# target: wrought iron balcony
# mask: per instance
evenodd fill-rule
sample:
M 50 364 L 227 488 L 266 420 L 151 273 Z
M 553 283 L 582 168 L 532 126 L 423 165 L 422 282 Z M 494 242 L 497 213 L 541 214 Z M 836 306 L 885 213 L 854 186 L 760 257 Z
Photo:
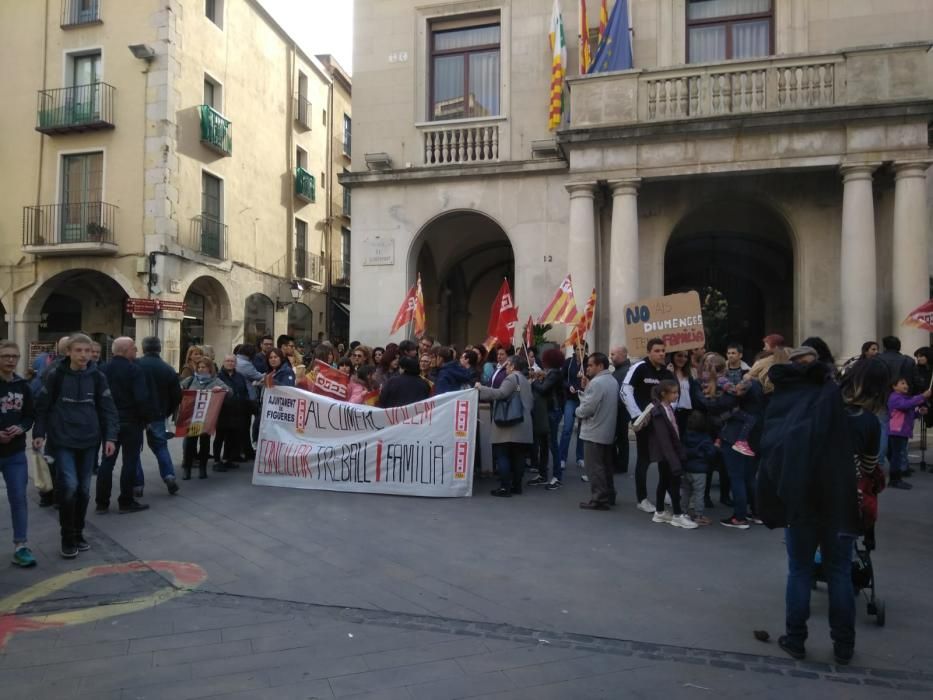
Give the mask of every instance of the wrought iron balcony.
M 200 105 L 199 109 L 200 115 L 200 141 L 205 147 L 227 157 L 232 154 L 232 122 L 226 119 L 218 112 L 209 105 Z
M 312 107 L 311 102 L 304 96 L 300 94 L 296 94 L 295 98 L 294 113 L 294 117 L 296 122 L 306 129 L 311 129 Z
M 205 214 L 192 218 L 189 233 L 187 247 L 203 255 L 220 260 L 227 260 L 227 252 L 228 226 L 218 219 Z
M 25 252 L 43 256 L 61 256 L 78 254 L 95 255 L 111 255 L 117 252 L 114 228 L 118 206 L 93 200 L 92 202 L 25 206 L 23 212 L 23 248 Z
M 323 285 L 324 269 L 321 256 L 301 248 L 296 248 L 295 253 L 295 277 L 296 279 L 310 282 L 314 284 Z
M 350 279 L 351 265 L 349 260 L 342 260 L 336 259 L 332 261 L 331 274 L 331 285 L 335 287 L 350 287 Z
M 316 193 L 315 176 L 303 168 L 297 167 L 295 173 L 295 195 L 301 200 L 312 203 L 315 201 Z
M 39 91 L 36 130 L 46 134 L 57 134 L 89 131 L 114 128 L 113 118 L 114 86 L 99 82 L 91 84 Z
M 100 0 L 62 0 L 60 27 L 65 28 L 84 25 L 101 23 L 100 8 Z

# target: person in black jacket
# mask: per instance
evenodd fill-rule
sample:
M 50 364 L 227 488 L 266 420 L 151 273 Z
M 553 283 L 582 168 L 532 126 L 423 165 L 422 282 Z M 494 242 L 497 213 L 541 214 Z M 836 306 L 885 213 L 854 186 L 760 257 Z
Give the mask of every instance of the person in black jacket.
M 666 368 L 666 349 L 663 339 L 653 338 L 647 341 L 647 358 L 632 365 L 624 380 L 620 395 L 625 404 L 632 421 L 636 420 L 644 410 L 652 403 L 651 394 L 654 387 L 664 380 L 675 380 L 674 374 Z M 647 470 L 651 461 L 649 452 L 648 435 L 644 430 L 636 433 L 636 444 L 637 450 L 635 475 L 637 507 L 644 512 L 655 513 L 655 506 L 647 499 Z
M 537 373 L 531 387 L 536 403 L 543 402 L 547 417 L 548 430 L 546 440 L 552 463 L 551 476 L 549 480 L 547 466 L 547 451 L 541 454 L 538 477 L 529 481 L 528 485 L 545 485 L 546 490 L 556 490 L 562 486 L 563 476 L 563 468 L 560 459 L 558 432 L 564 409 L 563 375 L 561 369 L 564 358 L 560 350 L 556 348 L 549 348 L 540 355 L 542 371 Z
M 106 514 L 109 509 L 112 487 L 112 475 L 118 453 L 122 450 L 123 454 L 120 478 L 119 513 L 131 513 L 146 510 L 150 506 L 137 502 L 134 495 L 137 487 L 137 473 L 141 469 L 140 461 L 144 430 L 157 413 L 145 373 L 135 362 L 137 350 L 133 339 L 125 336 L 114 339 L 111 350 L 112 357 L 103 370 L 108 382 L 119 417 L 119 433 L 115 452 L 102 460 L 96 484 L 96 514 Z
M 160 357 L 161 347 L 161 339 L 151 336 L 142 340 L 143 355 L 136 362 L 146 376 L 154 405 L 155 415 L 146 427 L 146 438 L 148 446 L 156 458 L 159 468 L 160 475 L 166 485 L 169 494 L 174 495 L 179 491 L 173 462 L 168 449 L 166 425 L 166 418 L 172 415 L 179 406 L 181 399 L 181 391 L 176 372 L 173 368 Z
M 386 408 L 403 406 L 428 399 L 430 395 L 430 388 L 427 382 L 420 377 L 420 367 L 417 359 L 404 354 L 399 360 L 400 374 L 392 376 L 382 388 L 379 399 L 379 407 Z
M 12 520 L 14 551 L 12 559 L 13 564 L 22 568 L 35 566 L 36 561 L 27 543 L 27 502 L 26 493 L 28 470 L 25 450 L 26 444 L 25 433 L 31 429 L 34 421 L 34 410 L 31 390 L 27 381 L 14 373 L 20 357 L 19 347 L 13 341 L 0 341 L 0 466 L 6 487 Z
M 56 468 L 55 488 L 58 496 L 61 533 L 61 556 L 68 559 L 75 558 L 79 551 L 86 551 L 91 547 L 83 535 L 86 512 L 90 494 L 90 480 L 100 443 L 104 441 L 104 457 L 111 457 L 115 454 L 119 428 L 119 416 L 106 378 L 99 370 L 87 368 L 91 352 L 91 339 L 83 334 L 76 334 L 70 338 L 67 358 L 53 367 L 36 398 L 36 421 L 33 430 L 33 449 L 41 450 L 48 435 L 49 446 Z
M 236 371 L 237 358 L 233 355 L 227 355 L 224 360 L 217 377 L 230 388 L 223 402 L 217 425 L 217 433 L 214 441 L 213 454 L 215 462 L 213 470 L 222 472 L 239 467 L 236 463 L 242 451 L 241 443 L 243 416 L 248 411 L 249 396 L 245 377 Z
M 460 360 L 456 359 L 454 350 L 449 347 L 440 347 L 437 352 L 437 356 L 442 364 L 437 372 L 434 387 L 435 395 L 459 390 L 464 385 L 471 386 L 474 381 L 474 372 L 461 364 Z

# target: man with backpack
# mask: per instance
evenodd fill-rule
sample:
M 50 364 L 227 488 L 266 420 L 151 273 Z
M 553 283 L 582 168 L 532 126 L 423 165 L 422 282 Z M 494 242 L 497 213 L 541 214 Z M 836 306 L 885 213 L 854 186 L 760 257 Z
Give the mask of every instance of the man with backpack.
M 134 340 L 128 337 L 119 337 L 112 342 L 112 358 L 103 371 L 107 379 L 119 419 L 119 431 L 115 452 L 102 460 L 96 486 L 97 514 L 108 513 L 112 487 L 112 476 L 117 456 L 122 449 L 123 454 L 120 478 L 119 513 L 124 514 L 146 510 L 149 506 L 135 500 L 134 495 L 145 427 L 154 417 L 153 401 L 145 373 L 135 362 L 137 352 Z
M 33 432 L 33 448 L 40 451 L 48 438 L 50 454 L 54 457 L 56 469 L 56 488 L 60 505 L 59 515 L 61 531 L 61 557 L 74 559 L 80 551 L 86 551 L 91 547 L 83 535 L 87 507 L 89 502 L 90 482 L 99 445 L 103 441 L 105 458 L 115 455 L 119 426 L 117 411 L 105 376 L 96 369 L 88 369 L 91 353 L 91 339 L 82 333 L 70 337 L 67 356 L 52 368 L 36 399 L 36 420 Z

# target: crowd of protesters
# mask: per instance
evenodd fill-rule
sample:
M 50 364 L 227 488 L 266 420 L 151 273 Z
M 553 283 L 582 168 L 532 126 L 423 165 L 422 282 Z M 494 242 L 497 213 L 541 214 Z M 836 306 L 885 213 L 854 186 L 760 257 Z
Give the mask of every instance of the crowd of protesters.
M 814 552 L 819 548 L 830 587 L 831 623 L 837 662 L 847 663 L 854 647 L 854 607 L 849 570 L 854 535 L 872 533 L 878 494 L 885 486 L 910 490 L 908 448 L 916 420 L 929 421 L 933 349 L 920 347 L 912 358 L 901 353 L 897 337 L 864 343 L 861 355 L 838 365 L 825 341 L 812 336 L 793 349 L 777 334 L 768 335 L 749 366 L 742 346 L 731 342 L 723 355 L 700 348 L 669 353 L 661 338 L 648 340 L 644 357 L 633 362 L 622 345 L 608 353 L 565 352 L 555 345 L 525 348 L 469 345 L 461 350 L 437 343 L 429 336 L 373 348 L 354 341 L 347 350 L 324 341 L 302 358 L 291 336 L 263 336 L 257 345 L 242 344 L 220 358 L 209 345 L 188 346 L 180 374 L 162 360 L 159 338 L 143 338 L 140 358 L 133 338 L 115 338 L 108 363 L 100 364 L 100 346 L 80 332 L 60 340 L 55 351 L 38 357 L 27 381 L 14 373 L 21 354 L 15 343 L 0 341 L 0 379 L 4 383 L 0 424 L 0 459 L 13 521 L 14 563 L 25 568 L 35 564 L 26 533 L 27 432 L 32 431 L 32 449 L 49 463 L 54 488 L 40 493 L 40 505 L 59 508 L 62 557 L 71 558 L 91 547 L 83 533 L 94 473 L 96 514 L 109 513 L 116 464 L 119 458 L 117 512 L 146 511 L 141 451 L 148 443 L 170 496 L 179 493 L 166 424 L 177 412 L 185 388 L 224 393 L 215 436 L 184 437 L 181 479 L 208 478 L 208 467 L 223 473 L 253 459 L 263 390 L 277 385 L 310 389 L 315 367 L 322 363 L 348 375 L 348 401 L 387 408 L 406 405 L 448 392 L 476 387 L 480 401 L 491 403 L 490 437 L 495 473 L 485 471 L 477 458 L 475 477 L 499 480 L 491 495 L 508 499 L 534 486 L 552 492 L 562 488 L 572 466 L 591 493 L 580 509 L 606 512 L 620 502 L 614 476 L 629 471 L 630 436 L 635 433 L 634 504 L 655 522 L 690 531 L 712 523 L 712 484 L 717 479 L 719 503 L 732 511 L 718 522 L 737 531 L 761 524 L 785 528 L 788 557 L 787 633 L 779 643 L 792 657 L 803 658 Z M 647 487 L 650 465 L 658 465 L 653 503 Z

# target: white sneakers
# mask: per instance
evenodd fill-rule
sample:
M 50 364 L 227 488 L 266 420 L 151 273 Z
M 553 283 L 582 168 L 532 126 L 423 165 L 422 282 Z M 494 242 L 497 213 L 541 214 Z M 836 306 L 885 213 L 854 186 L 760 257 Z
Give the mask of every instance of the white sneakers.
M 670 523 L 673 526 L 685 529 L 694 529 L 698 528 L 697 523 L 692 520 L 685 513 L 680 515 L 672 516 Z
M 662 512 L 655 512 L 652 518 L 652 522 L 657 523 L 672 523 L 673 516 L 671 512 L 666 510 Z
M 637 508 L 642 511 L 648 513 L 655 513 L 655 506 L 651 502 L 646 499 L 644 499 L 637 504 Z

